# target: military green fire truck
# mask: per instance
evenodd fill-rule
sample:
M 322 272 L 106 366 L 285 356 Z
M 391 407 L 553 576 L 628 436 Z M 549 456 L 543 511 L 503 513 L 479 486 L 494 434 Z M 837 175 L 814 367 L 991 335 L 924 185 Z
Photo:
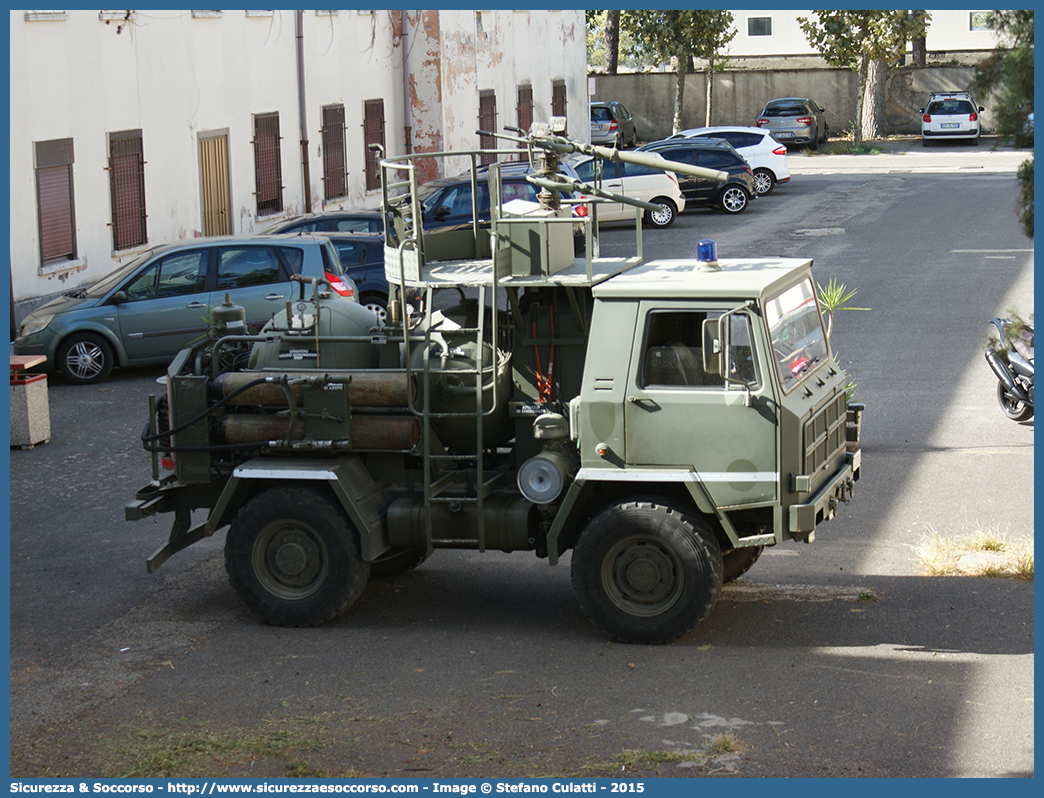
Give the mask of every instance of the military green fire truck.
M 151 573 L 174 553 L 227 527 L 224 552 L 229 581 L 246 605 L 268 623 L 291 626 L 318 625 L 347 611 L 371 577 L 392 577 L 418 566 L 439 547 L 502 552 L 529 551 L 555 565 L 568 554 L 573 585 L 583 612 L 606 633 L 622 641 L 664 644 L 687 633 L 709 614 L 725 584 L 748 570 L 766 546 L 813 539 L 816 529 L 849 500 L 860 474 L 859 431 L 862 409 L 846 399 L 847 378 L 833 358 L 817 301 L 811 261 L 798 259 L 717 259 L 713 242 L 701 241 L 692 257 L 642 262 L 641 214 L 658 206 L 614 195 L 559 173 L 559 158 L 577 152 L 722 180 L 696 167 L 566 140 L 544 124 L 510 138 L 512 157 L 526 153 L 540 200 L 501 202 L 500 165 L 480 166 L 508 150 L 421 154 L 380 158 L 386 273 L 396 295 L 423 298 L 415 307 L 394 300 L 383 327 L 369 309 L 331 293 L 321 281 L 301 281 L 300 294 L 255 335 L 244 331 L 242 310 L 229 303 L 215 311 L 207 339 L 180 353 L 167 370 L 165 397 L 150 397 L 150 421 L 141 439 L 153 458 L 153 478 L 125 508 L 128 520 L 173 512 L 170 538 L 146 562 Z M 473 208 L 483 195 L 493 197 L 488 213 L 459 228 L 426 229 L 422 161 L 443 159 L 442 170 L 470 167 Z M 597 205 L 607 197 L 636 206 L 635 255 L 600 257 Z

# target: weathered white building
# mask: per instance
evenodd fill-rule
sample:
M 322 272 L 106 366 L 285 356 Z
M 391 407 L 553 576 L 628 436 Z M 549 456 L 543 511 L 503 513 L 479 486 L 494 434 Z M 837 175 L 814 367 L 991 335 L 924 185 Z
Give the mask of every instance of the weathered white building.
M 811 17 L 815 13 L 810 10 L 777 9 L 732 11 L 736 33 L 728 49 L 729 57 L 735 59 L 789 59 L 818 56 L 807 40 L 798 23 L 798 17 Z M 987 10 L 930 10 L 931 20 L 926 35 L 926 49 L 931 60 L 933 54 L 944 60 L 959 60 L 963 54 L 970 54 L 977 60 L 984 51 L 992 50 L 997 44 L 996 34 L 987 25 Z
M 12 310 L 18 318 L 43 298 L 96 280 L 153 244 L 202 235 L 253 233 L 286 216 L 326 209 L 376 207 L 381 199 L 369 143 L 381 143 L 389 155 L 479 147 L 478 128 L 528 125 L 565 114 L 571 135 L 589 136 L 584 11 L 151 11 L 10 11 L 10 255 Z

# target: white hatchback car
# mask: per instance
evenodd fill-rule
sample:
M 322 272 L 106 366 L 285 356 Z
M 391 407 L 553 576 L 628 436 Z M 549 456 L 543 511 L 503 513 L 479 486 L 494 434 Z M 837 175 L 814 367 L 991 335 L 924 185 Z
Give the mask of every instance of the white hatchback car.
M 674 172 L 620 162 L 602 161 L 602 183 L 599 187 L 607 191 L 660 205 L 661 211 L 645 211 L 644 222 L 654 227 L 663 228 L 671 226 L 679 213 L 685 209 L 685 199 Z M 631 220 L 635 219 L 636 207 L 624 203 L 604 200 L 598 203 L 597 215 L 600 222 Z M 584 183 L 595 185 L 595 159 L 588 157 L 572 163 L 579 177 Z M 663 156 L 653 153 L 642 153 L 646 155 L 652 155 L 662 160 Z
M 683 130 L 669 138 L 717 138 L 725 140 L 733 146 L 752 168 L 757 194 L 763 196 L 769 194 L 777 184 L 789 182 L 790 176 L 786 158 L 787 150 L 786 146 L 778 142 L 766 131 L 759 128 L 739 126 L 714 126 Z
M 977 106 L 972 96 L 966 92 L 947 92 L 943 93 L 931 93 L 927 105 L 917 110 L 922 116 L 921 126 L 922 144 L 927 148 L 933 140 L 956 139 L 968 140 L 974 145 L 978 145 L 981 132 L 981 127 L 978 114 L 986 110 L 981 106 Z

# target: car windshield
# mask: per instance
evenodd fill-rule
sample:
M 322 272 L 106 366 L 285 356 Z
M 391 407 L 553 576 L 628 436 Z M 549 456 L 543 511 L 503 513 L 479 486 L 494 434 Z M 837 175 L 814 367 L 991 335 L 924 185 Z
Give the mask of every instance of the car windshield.
M 139 268 L 155 254 L 155 250 L 149 250 L 107 275 L 83 292 L 83 296 L 90 298 L 100 298 L 107 294 Z
M 806 278 L 772 298 L 766 303 L 765 314 L 769 329 L 780 382 L 785 392 L 791 390 L 829 359 L 829 349 L 810 277 Z
M 603 108 L 591 108 L 591 120 L 597 122 L 607 121 L 612 121 L 612 114 L 609 108 L 601 107 Z

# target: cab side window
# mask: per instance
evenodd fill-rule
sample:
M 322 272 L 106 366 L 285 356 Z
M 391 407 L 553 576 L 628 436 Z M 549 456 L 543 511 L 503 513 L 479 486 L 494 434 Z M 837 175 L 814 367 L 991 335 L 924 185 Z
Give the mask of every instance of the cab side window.
M 702 333 L 704 320 L 722 317 L 722 310 L 696 310 L 692 311 L 666 310 L 651 312 L 647 318 L 640 387 L 724 387 L 726 383 L 721 375 L 706 372 L 703 366 L 703 348 Z M 729 349 L 727 355 L 728 374 L 731 379 L 751 383 L 758 383 L 758 374 L 755 362 L 750 318 L 745 313 L 731 314 L 726 322 L 729 326 Z
M 703 321 L 709 317 L 715 318 L 721 315 L 721 311 L 654 311 L 647 316 L 641 380 L 641 387 L 663 386 L 670 387 L 724 387 L 724 381 L 719 375 L 709 374 L 703 368 L 702 333 Z

